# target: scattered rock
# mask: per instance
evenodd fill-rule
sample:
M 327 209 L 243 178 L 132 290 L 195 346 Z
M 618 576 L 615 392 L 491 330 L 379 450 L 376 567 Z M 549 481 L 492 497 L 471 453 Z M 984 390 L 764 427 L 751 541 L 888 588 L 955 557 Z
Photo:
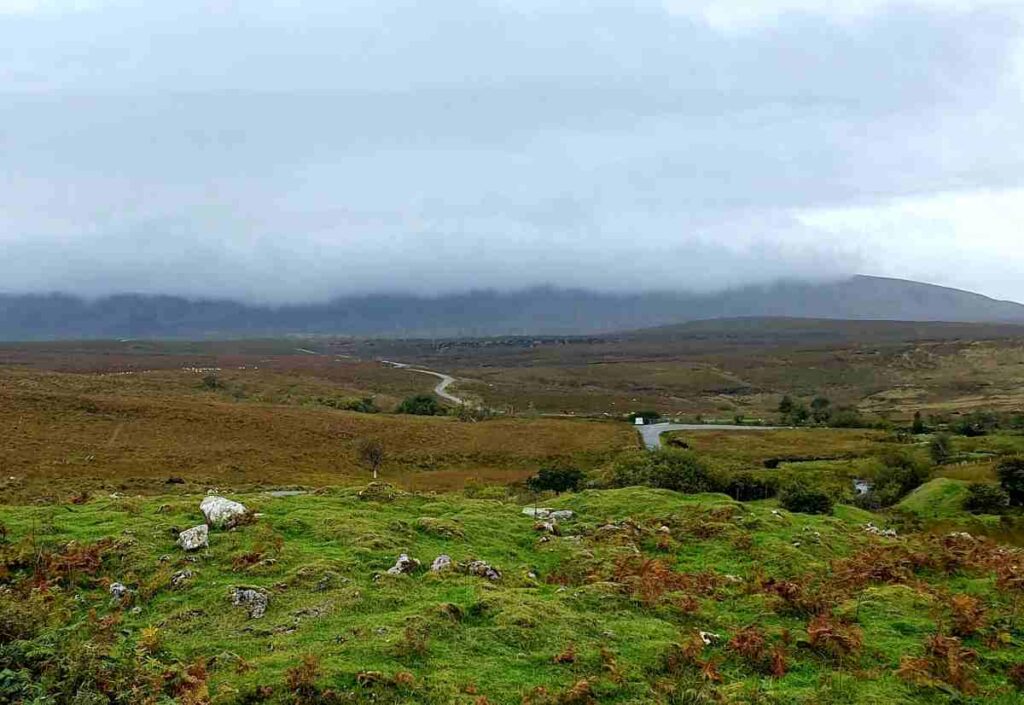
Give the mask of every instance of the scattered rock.
M 171 586 L 176 589 L 181 587 L 194 576 L 194 572 L 188 569 L 184 569 L 174 574 L 171 579 Z
M 717 641 L 722 641 L 722 635 L 713 633 L 709 631 L 700 631 L 700 640 L 704 642 L 706 647 L 710 647 L 712 645 Z
M 240 503 L 220 496 L 213 495 L 205 497 L 200 506 L 200 509 L 206 518 L 208 525 L 219 528 L 230 528 L 236 525 L 247 512 L 246 507 Z
M 558 522 L 552 519 L 550 520 L 542 520 L 537 522 L 534 526 L 534 530 L 537 531 L 554 535 L 559 535 Z
M 970 541 L 974 541 L 975 539 L 972 535 L 966 532 L 953 532 L 948 535 L 948 538 L 955 539 L 965 540 Z
M 898 538 L 898 533 L 893 529 L 887 529 L 883 530 L 869 522 L 864 528 L 865 532 L 873 535 L 891 538 Z
M 559 521 L 572 519 L 575 513 L 570 510 L 554 510 L 547 508 L 528 507 L 523 509 L 522 514 L 530 516 L 536 519 L 553 519 Z
M 203 524 L 181 532 L 178 536 L 178 545 L 186 551 L 192 551 L 209 546 L 208 530 L 208 526 Z
M 744 581 L 744 579 L 738 576 L 728 574 L 723 577 L 728 583 L 733 584 L 742 584 Z
M 669 535 L 671 534 L 671 528 L 667 526 L 663 525 L 658 529 L 658 533 Z
M 125 585 L 119 582 L 116 582 L 110 585 L 109 590 L 110 595 L 117 601 L 120 601 L 128 595 L 131 591 Z
M 390 575 L 398 575 L 411 573 L 418 569 L 421 564 L 419 560 L 411 558 L 406 554 L 402 553 L 399 557 L 395 565 L 388 569 L 387 573 Z
M 433 561 L 430 567 L 430 571 L 433 573 L 438 573 L 450 569 L 452 566 L 452 560 L 450 556 L 446 554 L 442 554 Z
M 269 604 L 269 596 L 266 591 L 260 588 L 235 587 L 232 596 L 232 601 L 233 605 L 247 608 L 250 619 L 258 619 L 264 616 Z
M 339 576 L 335 573 L 331 571 L 326 571 L 317 583 L 316 588 L 317 592 L 325 592 L 333 588 L 339 581 Z
M 477 561 L 470 562 L 466 567 L 466 571 L 471 575 L 482 577 L 492 581 L 499 581 L 502 577 L 500 571 L 483 561 Z

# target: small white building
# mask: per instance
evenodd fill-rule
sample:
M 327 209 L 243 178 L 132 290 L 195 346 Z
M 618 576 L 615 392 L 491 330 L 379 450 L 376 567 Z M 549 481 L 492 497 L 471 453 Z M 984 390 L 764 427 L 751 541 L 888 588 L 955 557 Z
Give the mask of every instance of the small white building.
M 642 426 L 646 423 L 643 417 L 639 416 L 635 418 L 635 422 L 634 422 L 636 426 Z

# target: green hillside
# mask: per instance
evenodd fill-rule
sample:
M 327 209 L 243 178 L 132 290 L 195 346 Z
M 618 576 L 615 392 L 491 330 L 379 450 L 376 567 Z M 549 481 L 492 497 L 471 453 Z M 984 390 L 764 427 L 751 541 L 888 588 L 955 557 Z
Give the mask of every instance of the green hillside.
M 362 703 L 885 703 L 930 702 L 1018 703 L 1024 633 L 1018 608 L 1024 587 L 1024 555 L 964 535 L 887 538 L 865 526 L 873 515 L 841 506 L 831 518 L 790 514 L 769 503 L 739 504 L 722 495 L 685 495 L 659 490 L 629 488 L 565 495 L 543 505 L 576 512 L 555 527 L 560 537 L 539 529 L 519 504 L 454 495 L 369 493 L 343 488 L 287 498 L 260 494 L 238 496 L 256 515 L 233 530 L 211 529 L 208 548 L 187 554 L 176 545 L 175 532 L 201 523 L 200 496 L 101 499 L 78 505 L 0 507 L 5 537 L 0 549 L 0 702 Z M 251 618 L 252 605 L 231 604 L 239 586 L 268 597 L 265 616 Z M 423 564 L 408 575 L 386 574 L 403 552 Z M 453 568 L 434 574 L 428 567 L 441 553 L 451 556 Z M 114 582 L 129 590 L 121 601 L 110 595 Z M 492 581 L 474 560 L 501 571 Z

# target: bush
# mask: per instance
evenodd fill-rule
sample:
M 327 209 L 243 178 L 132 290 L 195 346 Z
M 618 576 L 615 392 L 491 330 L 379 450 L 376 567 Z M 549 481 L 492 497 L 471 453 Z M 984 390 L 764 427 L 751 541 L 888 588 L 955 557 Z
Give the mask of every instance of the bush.
M 434 396 L 426 394 L 422 394 L 404 399 L 396 408 L 396 412 L 401 414 L 422 415 L 426 416 L 443 415 L 445 410 Z
M 1002 487 L 1008 495 L 1011 503 L 1016 506 L 1024 505 L 1024 456 L 1004 460 L 997 468 L 997 474 Z
M 661 414 L 656 411 L 649 410 L 645 411 L 639 411 L 631 413 L 628 418 L 631 424 L 635 422 L 637 418 L 642 418 L 645 424 L 648 424 L 656 422 L 661 419 Z
M 689 493 L 697 493 L 711 491 L 716 487 L 708 471 L 693 453 L 670 448 L 651 452 L 637 452 L 622 458 L 613 466 L 610 483 L 614 487 L 624 487 L 640 485 Z
M 738 501 L 751 501 L 765 499 L 776 496 L 778 489 L 778 478 L 772 474 L 743 471 L 727 474 L 718 483 L 718 489 Z
M 583 472 L 576 468 L 569 468 L 549 467 L 540 469 L 537 475 L 530 477 L 527 481 L 527 487 L 533 492 L 548 491 L 554 491 L 557 495 L 562 492 L 578 490 L 584 478 Z
M 929 443 L 929 452 L 932 459 L 935 464 L 940 465 L 947 463 L 951 458 L 953 453 L 952 440 L 950 434 L 936 434 Z
M 864 418 L 860 411 L 853 407 L 841 407 L 832 413 L 827 423 L 831 428 L 864 428 L 869 426 L 869 422 Z
M 885 454 L 882 458 L 883 467 L 877 473 L 874 479 L 873 493 L 881 506 L 891 506 L 928 480 L 930 475 L 930 468 L 923 462 L 907 451 L 892 451 Z
M 976 483 L 969 486 L 967 495 L 964 500 L 963 507 L 966 511 L 979 514 L 999 514 L 1010 505 L 1010 496 L 1000 485 L 989 483 Z
M 813 487 L 803 482 L 793 482 L 783 487 L 779 493 L 779 502 L 782 507 L 792 512 L 811 514 L 832 514 L 834 502 L 830 495 L 821 489 Z

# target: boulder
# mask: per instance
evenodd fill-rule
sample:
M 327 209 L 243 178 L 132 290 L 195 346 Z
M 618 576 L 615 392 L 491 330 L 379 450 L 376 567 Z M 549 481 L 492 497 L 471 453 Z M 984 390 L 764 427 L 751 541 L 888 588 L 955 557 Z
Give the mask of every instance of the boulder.
M 258 619 L 264 616 L 269 604 L 269 596 L 266 591 L 261 588 L 235 587 L 232 596 L 232 601 L 233 605 L 247 608 L 250 619 Z
M 237 524 L 247 512 L 247 508 L 241 503 L 220 496 L 212 495 L 204 498 L 200 506 L 209 526 L 220 528 L 229 528 Z
M 479 560 L 469 563 L 466 567 L 468 574 L 486 578 L 492 581 L 497 581 L 501 579 L 501 572 L 487 563 Z
M 574 512 L 570 510 L 554 510 L 549 508 L 531 507 L 527 507 L 522 510 L 522 514 L 538 519 L 543 519 L 568 520 L 573 518 Z
M 128 595 L 130 591 L 125 585 L 119 582 L 115 582 L 110 585 L 109 590 L 110 595 L 117 601 L 120 601 Z
M 446 554 L 442 554 L 433 561 L 430 567 L 430 571 L 434 573 L 442 572 L 451 568 L 452 566 L 452 560 L 450 556 Z
M 419 560 L 411 558 L 406 554 L 402 553 L 399 557 L 394 566 L 387 570 L 388 575 L 398 575 L 411 573 L 418 569 L 421 564 Z
M 192 551 L 209 546 L 208 531 L 208 526 L 203 524 L 181 532 L 178 537 L 178 545 L 186 551 Z

